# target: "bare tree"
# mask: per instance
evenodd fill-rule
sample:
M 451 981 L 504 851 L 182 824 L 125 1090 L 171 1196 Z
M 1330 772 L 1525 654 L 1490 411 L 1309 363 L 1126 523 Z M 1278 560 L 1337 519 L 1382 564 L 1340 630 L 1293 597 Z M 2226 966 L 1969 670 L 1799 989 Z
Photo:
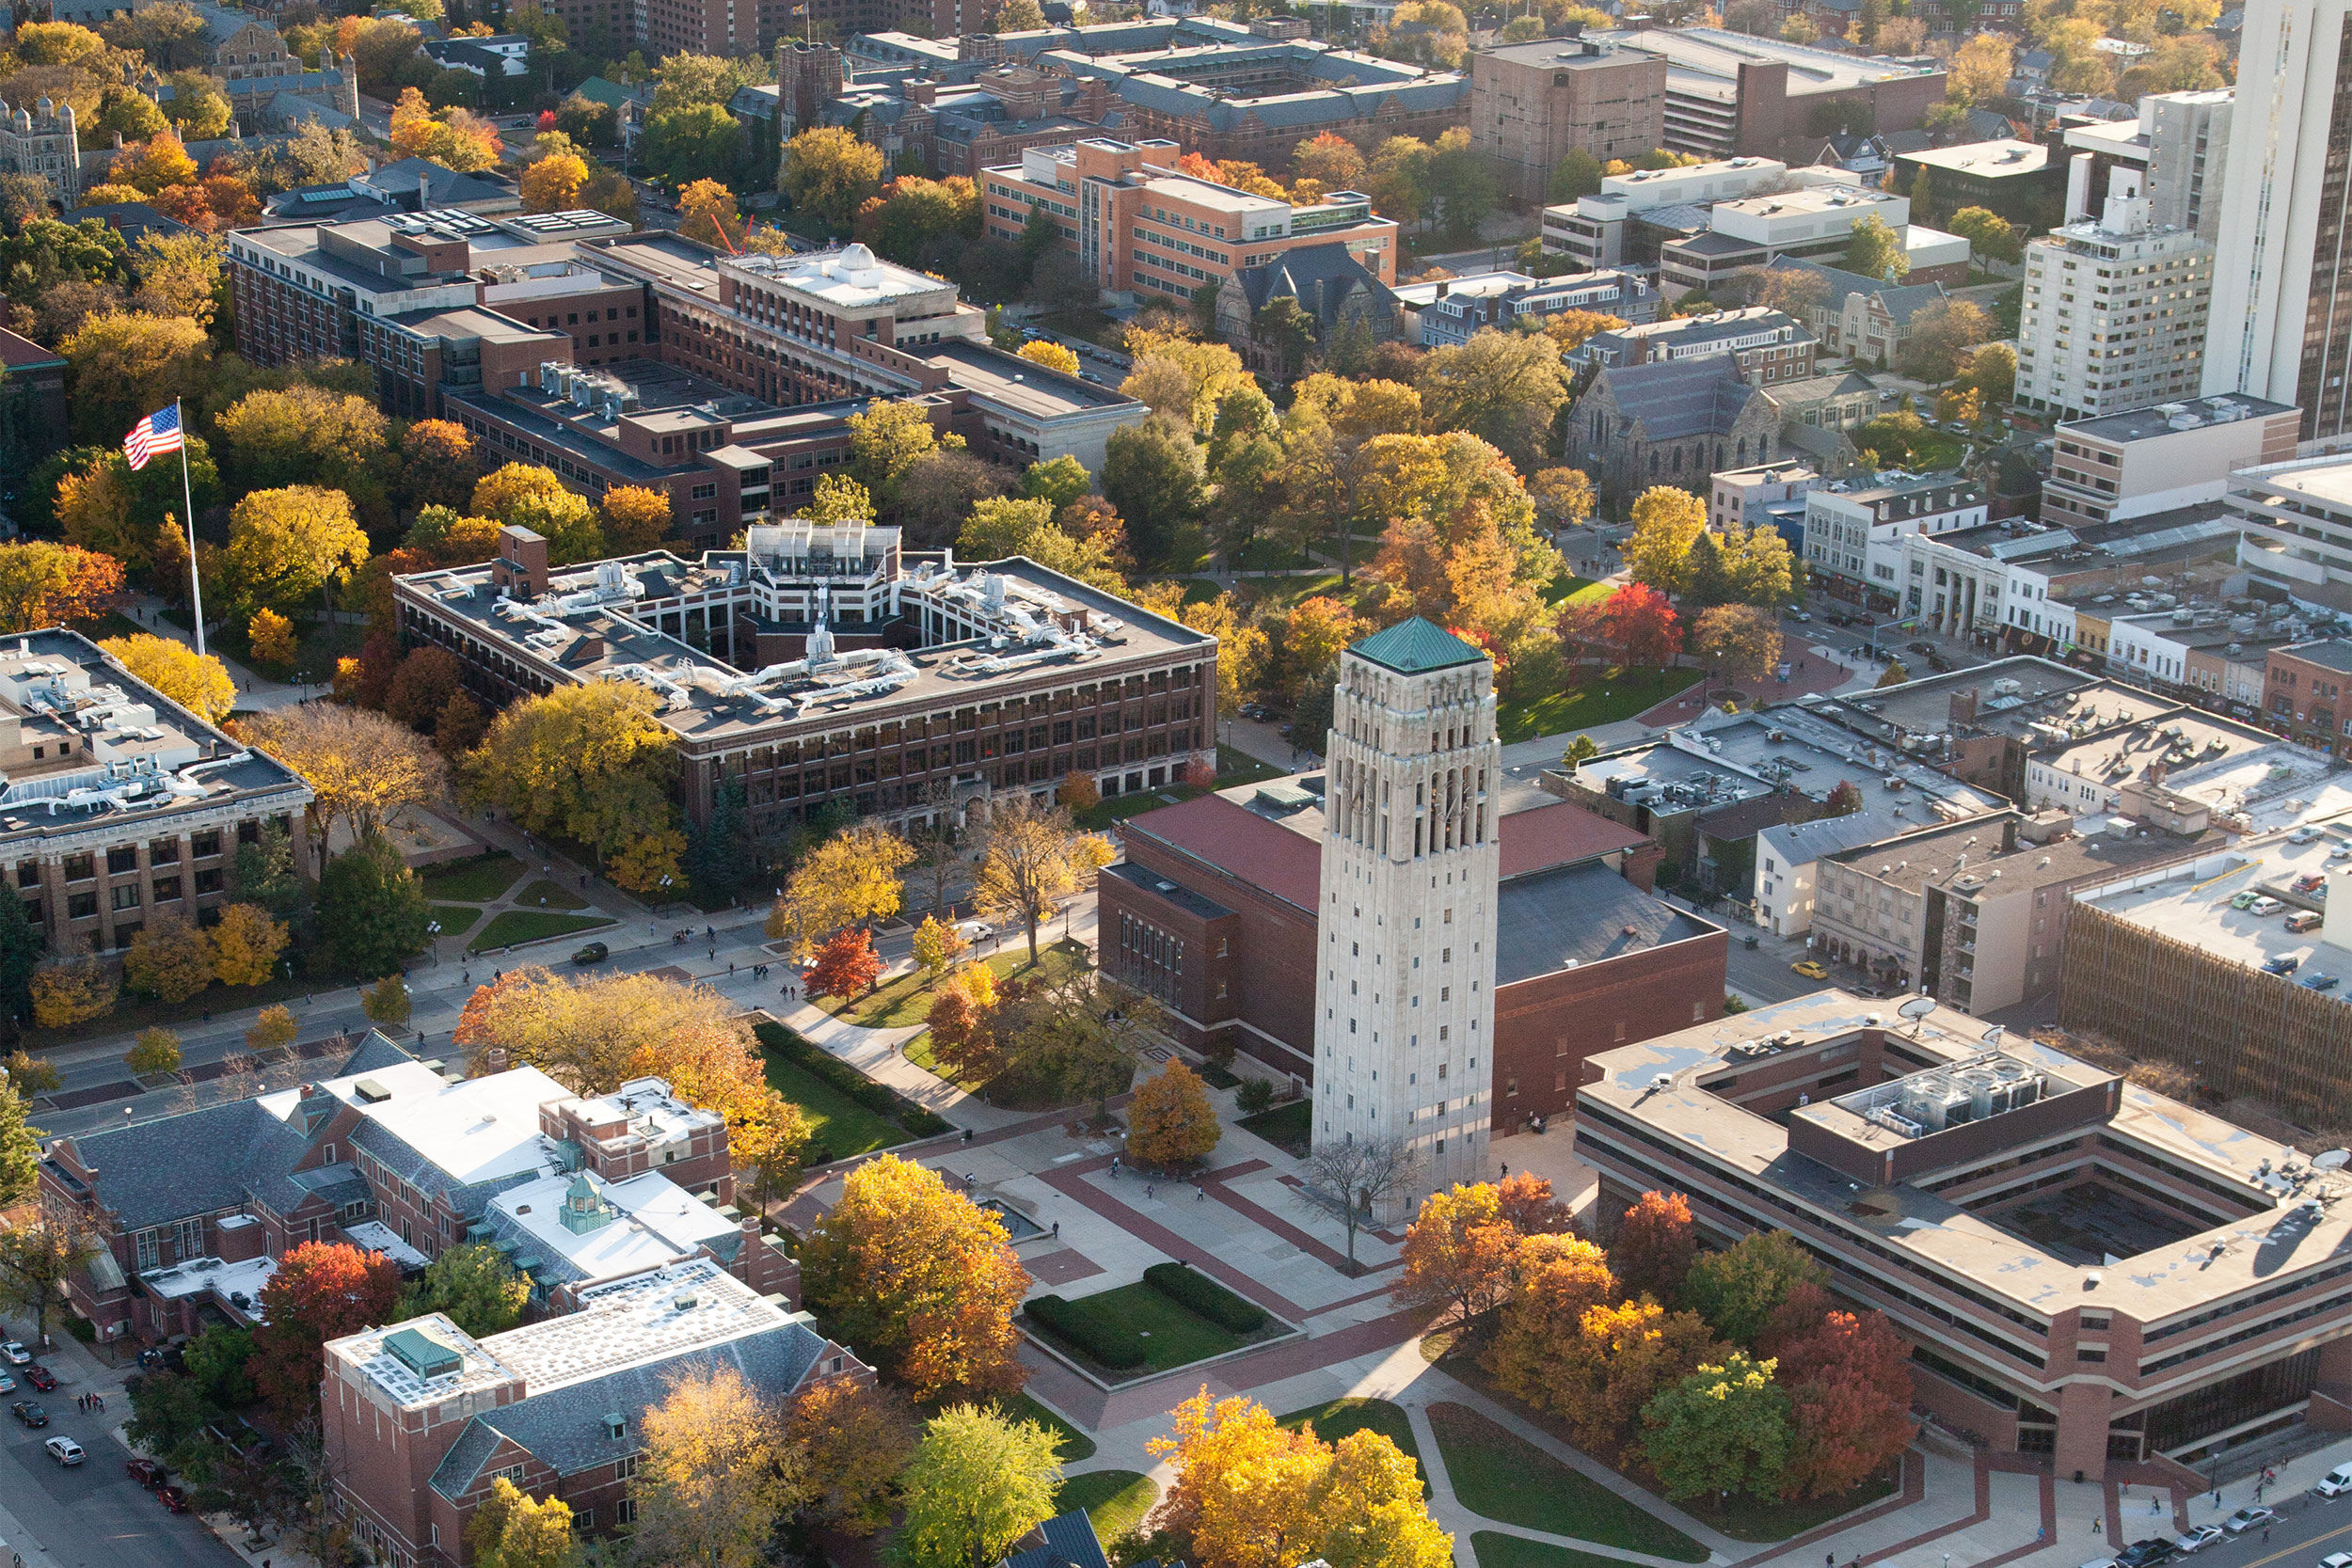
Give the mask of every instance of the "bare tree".
M 1306 1187 L 1300 1197 L 1321 1211 L 1338 1210 L 1345 1227 L 1349 1275 L 1360 1273 L 1355 1253 L 1358 1227 L 1375 1217 L 1387 1200 L 1410 1188 L 1418 1174 L 1419 1157 L 1398 1139 L 1383 1138 L 1316 1147 L 1305 1162 Z
M 905 881 L 909 894 L 922 895 L 909 901 L 919 904 L 934 918 L 945 919 L 950 887 L 968 877 L 961 848 L 956 843 L 952 828 L 945 823 L 910 832 L 908 841 L 916 856 L 906 871 Z

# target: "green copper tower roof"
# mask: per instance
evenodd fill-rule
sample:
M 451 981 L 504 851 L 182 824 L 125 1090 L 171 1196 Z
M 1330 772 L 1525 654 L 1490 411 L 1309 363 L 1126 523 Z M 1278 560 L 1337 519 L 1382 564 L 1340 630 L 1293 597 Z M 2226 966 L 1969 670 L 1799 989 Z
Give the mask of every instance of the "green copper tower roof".
M 1422 618 L 1413 617 L 1372 635 L 1352 645 L 1351 652 L 1399 673 L 1417 674 L 1485 660 L 1485 652 Z

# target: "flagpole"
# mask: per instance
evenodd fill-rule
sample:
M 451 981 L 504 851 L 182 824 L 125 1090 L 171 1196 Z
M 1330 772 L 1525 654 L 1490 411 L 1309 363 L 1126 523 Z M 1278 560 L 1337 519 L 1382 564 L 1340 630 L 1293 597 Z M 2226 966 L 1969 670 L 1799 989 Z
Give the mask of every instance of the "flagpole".
M 194 628 L 197 651 L 201 658 L 206 653 L 199 572 L 197 560 L 197 541 L 194 530 L 192 489 L 187 454 L 187 434 L 181 399 L 175 396 L 175 417 L 180 428 L 180 448 L 183 459 L 183 496 L 186 505 L 185 520 L 190 561 Z

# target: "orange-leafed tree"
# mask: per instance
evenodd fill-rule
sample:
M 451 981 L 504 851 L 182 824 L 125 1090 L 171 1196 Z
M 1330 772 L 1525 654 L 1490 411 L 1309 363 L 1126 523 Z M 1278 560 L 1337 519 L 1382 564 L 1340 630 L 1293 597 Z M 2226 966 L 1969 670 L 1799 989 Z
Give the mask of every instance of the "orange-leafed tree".
M 1572 1221 L 1566 1205 L 1556 1198 L 1549 1180 L 1523 1170 L 1497 1183 L 1498 1217 L 1523 1236 L 1531 1237 L 1542 1234 L 1567 1231 Z
M 1646 1191 L 1620 1220 L 1617 1234 L 1609 1246 L 1610 1263 L 1629 1295 L 1647 1295 L 1661 1302 L 1674 1300 L 1695 1255 L 1696 1242 L 1689 1201 L 1685 1194 Z
M 1171 1411 L 1173 1436 L 1151 1440 L 1151 1454 L 1174 1462 L 1176 1481 L 1148 1523 L 1154 1533 L 1165 1532 L 1189 1544 L 1188 1560 L 1220 1568 L 1287 1568 L 1315 1554 L 1298 1528 L 1309 1520 L 1311 1493 L 1329 1463 L 1329 1449 L 1310 1431 L 1282 1428 L 1263 1405 L 1237 1396 L 1211 1402 L 1205 1387 Z
M 254 1353 L 246 1369 L 258 1390 L 288 1427 L 312 1417 L 323 1371 L 323 1346 L 331 1340 L 389 1321 L 400 1295 L 400 1268 L 388 1258 L 343 1243 L 306 1243 L 286 1253 L 260 1293 L 263 1321 L 253 1330 Z
M 1181 1060 L 1171 1060 L 1165 1071 L 1137 1086 L 1128 1110 L 1127 1155 L 1132 1164 L 1150 1168 L 1182 1167 L 1204 1160 L 1221 1137 L 1221 1129 L 1200 1076 Z
M 1485 1365 L 1506 1391 L 1531 1402 L 1544 1402 L 1551 1369 L 1570 1354 L 1585 1310 L 1620 1300 L 1621 1289 L 1605 1254 L 1597 1244 L 1566 1234 L 1548 1233 L 1524 1236 L 1512 1256 L 1512 1291 L 1502 1310 L 1494 1338 L 1485 1354 Z
M 1613 656 L 1625 665 L 1667 666 L 1680 651 L 1683 639 L 1681 619 L 1663 593 L 1641 583 L 1627 583 L 1597 604 L 1572 605 L 1558 623 L 1559 637 L 1591 654 Z
M 834 934 L 819 944 L 806 976 L 806 986 L 811 998 L 830 996 L 850 997 L 879 982 L 884 966 L 873 949 L 869 933 L 862 928 L 847 928 Z
M 1776 1378 L 1791 1398 L 1791 1440 L 1781 1483 L 1785 1496 L 1820 1497 L 1847 1492 L 1906 1449 L 1917 1429 L 1911 1414 L 1910 1349 L 1879 1311 L 1824 1313 L 1814 1332 L 1788 1344 L 1780 1355 Z
M 123 562 L 109 555 L 51 541 L 33 540 L 0 546 L 0 632 L 20 633 L 40 627 L 98 620 L 113 610 L 124 587 Z
M 792 1404 L 787 1430 L 793 1446 L 805 1456 L 801 1481 L 805 1508 L 814 1519 L 854 1535 L 870 1535 L 889 1521 L 892 1487 L 915 1449 L 920 1433 L 903 1396 L 881 1386 L 834 1379 L 808 1388 Z
M 1434 1193 L 1424 1199 L 1406 1236 L 1402 1252 L 1403 1271 L 1391 1294 L 1402 1304 L 1448 1307 L 1462 1322 L 1475 1321 L 1501 1302 L 1511 1282 L 1512 1260 L 1520 1238 L 1518 1232 L 1501 1217 L 1501 1199 L 1494 1183 L 1479 1183 Z
M 819 1220 L 801 1252 L 803 1299 L 882 1371 L 919 1400 L 957 1392 L 1011 1392 L 1026 1379 L 1010 1319 L 1032 1281 L 1009 1246 L 1001 1221 L 922 1166 L 884 1153 L 849 1173 L 840 1200 Z
M 1615 1307 L 1589 1307 L 1579 1321 L 1576 1335 L 1563 1338 L 1542 1402 L 1566 1419 L 1577 1446 L 1613 1455 L 1634 1434 L 1643 1408 L 1657 1392 L 1678 1382 L 1705 1361 L 1721 1360 L 1725 1349 L 1693 1312 L 1670 1312 L 1649 1301 L 1629 1301 Z

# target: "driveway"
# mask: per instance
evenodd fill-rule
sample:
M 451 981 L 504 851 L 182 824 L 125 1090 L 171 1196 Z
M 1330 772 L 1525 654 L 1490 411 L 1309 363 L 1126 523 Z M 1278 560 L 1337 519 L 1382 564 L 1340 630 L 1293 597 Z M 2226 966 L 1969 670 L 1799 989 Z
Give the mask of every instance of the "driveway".
M 86 1416 L 77 1411 L 65 1388 L 59 1398 L 45 1402 L 53 1419 L 49 1429 L 31 1432 L 10 1419 L 0 1425 L 0 1536 L 34 1568 L 240 1568 L 242 1560 L 190 1515 L 174 1515 L 123 1471 L 126 1450 L 103 1426 L 119 1416 Z M 61 1469 L 42 1452 L 41 1440 L 56 1433 L 73 1437 L 89 1454 L 82 1465 Z

